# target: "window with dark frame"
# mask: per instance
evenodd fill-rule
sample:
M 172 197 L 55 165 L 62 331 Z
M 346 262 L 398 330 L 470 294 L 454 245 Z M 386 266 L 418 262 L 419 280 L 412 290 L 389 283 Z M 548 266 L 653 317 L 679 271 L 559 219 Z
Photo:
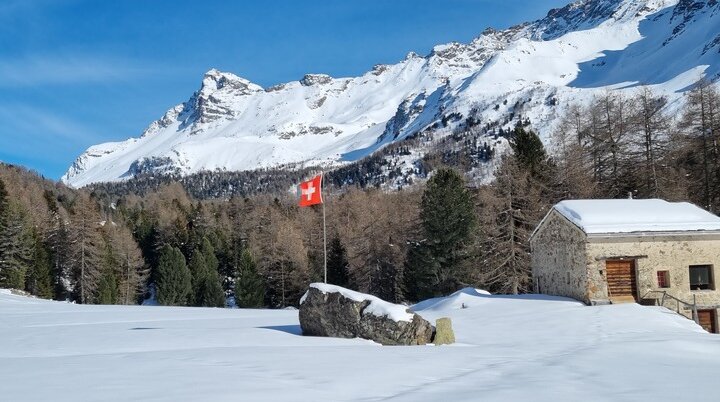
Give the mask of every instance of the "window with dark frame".
M 658 287 L 661 288 L 670 288 L 670 278 L 669 271 L 665 270 L 661 271 L 657 271 L 657 279 Z
M 714 281 L 711 265 L 693 265 L 689 266 L 690 286 L 691 290 L 715 290 Z

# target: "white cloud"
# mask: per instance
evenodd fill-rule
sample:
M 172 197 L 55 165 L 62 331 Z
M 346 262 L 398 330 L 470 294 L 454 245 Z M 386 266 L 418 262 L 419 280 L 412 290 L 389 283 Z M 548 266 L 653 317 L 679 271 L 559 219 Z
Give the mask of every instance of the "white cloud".
M 47 143 L 57 141 L 79 144 L 90 143 L 97 140 L 97 134 L 87 127 L 68 118 L 47 110 L 23 105 L 13 105 L 3 104 L 0 108 L 0 120 L 3 124 L 4 128 L 0 142 L 13 143 L 19 141 L 37 140 Z M 37 138 L 28 138 L 32 136 Z
M 159 71 L 157 66 L 144 65 L 132 61 L 95 55 L 48 54 L 24 56 L 12 59 L 0 60 L 0 87 L 29 87 L 43 85 L 59 85 L 123 81 L 132 79 Z

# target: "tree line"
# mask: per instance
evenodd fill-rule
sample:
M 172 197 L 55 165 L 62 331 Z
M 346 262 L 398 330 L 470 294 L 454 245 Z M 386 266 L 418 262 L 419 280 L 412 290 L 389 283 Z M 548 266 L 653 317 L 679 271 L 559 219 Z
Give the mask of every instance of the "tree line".
M 428 180 L 393 191 L 349 186 L 330 188 L 325 195 L 328 227 L 328 276 L 330 282 L 397 302 L 410 302 L 450 293 L 468 285 L 500 293 L 531 292 L 529 236 L 552 204 L 567 198 L 660 198 L 691 201 L 717 214 L 720 203 L 720 112 L 720 95 L 713 85 L 701 84 L 687 94 L 683 107 L 668 104 L 667 99 L 644 87 L 631 92 L 609 91 L 586 103 L 569 106 L 546 146 L 525 121 L 504 133 L 509 148 L 492 156 L 494 179 L 490 184 L 469 184 L 464 173 L 434 160 L 426 173 Z M 170 182 L 142 195 L 73 189 L 43 179 L 21 168 L 0 164 L 0 287 L 22 289 L 37 296 L 81 303 L 134 304 L 149 300 L 165 305 L 265 307 L 280 308 L 296 305 L 310 282 L 323 280 L 322 212 L 318 207 L 299 209 L 294 196 L 285 190 L 223 199 L 197 200 L 178 182 Z M 461 130 L 453 133 L 455 145 L 469 144 L 479 150 L 477 137 L 465 141 Z

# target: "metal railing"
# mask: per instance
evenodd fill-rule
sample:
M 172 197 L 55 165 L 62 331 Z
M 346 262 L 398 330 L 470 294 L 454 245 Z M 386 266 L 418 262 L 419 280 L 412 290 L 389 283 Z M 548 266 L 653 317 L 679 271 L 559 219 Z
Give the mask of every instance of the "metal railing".
M 681 304 L 691 309 L 692 313 L 692 320 L 699 324 L 699 319 L 696 299 L 696 295 L 693 294 L 693 303 L 686 302 L 670 294 L 666 291 L 660 291 L 655 290 L 651 291 L 648 291 L 643 298 L 650 294 L 663 294 L 658 305 L 664 307 L 665 307 L 665 300 L 669 298 L 676 301 L 676 311 L 679 315 L 686 316 L 681 313 L 680 306 Z

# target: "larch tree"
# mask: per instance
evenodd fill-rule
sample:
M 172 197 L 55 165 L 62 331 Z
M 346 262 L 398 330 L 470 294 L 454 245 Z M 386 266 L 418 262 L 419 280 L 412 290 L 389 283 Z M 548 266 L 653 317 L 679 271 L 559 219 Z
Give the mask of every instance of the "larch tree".
M 648 87 L 642 87 L 632 99 L 635 109 L 633 119 L 633 129 L 631 133 L 631 141 L 636 148 L 635 152 L 642 162 L 637 164 L 638 188 L 637 197 L 659 197 L 662 192 L 662 185 L 667 176 L 667 170 L 663 162 L 668 151 L 669 130 L 672 122 L 670 117 L 665 111 L 668 99 L 655 95 Z
M 708 82 L 700 82 L 688 95 L 682 123 L 688 144 L 687 149 L 687 156 L 685 165 L 689 168 L 689 178 L 693 181 L 691 191 L 702 194 L 702 206 L 714 213 L 720 212 L 720 180 L 717 176 L 720 172 L 720 119 L 720 94 L 716 88 Z
M 117 271 L 119 291 L 119 297 L 118 301 L 123 304 L 136 304 L 140 295 L 144 293 L 149 274 L 149 270 L 142 256 L 142 253 L 130 230 L 124 226 L 121 225 L 112 229 L 109 235 L 110 239 L 110 243 L 114 251 L 117 265 Z
M 553 189 L 557 180 L 555 176 L 555 167 L 547 155 L 542 143 L 534 132 L 518 127 L 510 139 L 512 153 L 503 155 L 490 190 L 481 201 L 483 214 L 481 229 L 482 260 L 483 280 L 495 291 L 514 294 L 527 292 L 532 288 L 530 268 L 530 252 L 529 239 L 531 232 L 558 195 Z
M 77 197 L 73 206 L 73 214 L 71 218 L 69 229 L 70 248 L 69 253 L 69 266 L 74 284 L 73 294 L 75 299 L 84 304 L 91 302 L 101 278 L 102 254 L 103 241 L 100 230 L 102 223 L 97 207 L 88 194 L 80 192 Z

